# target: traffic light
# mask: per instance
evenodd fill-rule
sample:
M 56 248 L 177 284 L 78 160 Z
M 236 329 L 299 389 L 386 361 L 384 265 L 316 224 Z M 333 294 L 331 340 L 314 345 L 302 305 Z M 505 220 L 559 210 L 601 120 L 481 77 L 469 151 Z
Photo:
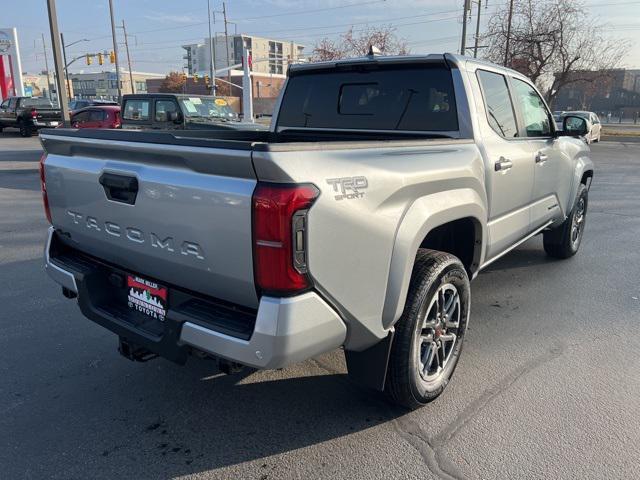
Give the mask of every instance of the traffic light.
M 98 53 L 98 61 L 99 65 L 103 65 L 104 63 L 104 57 L 102 53 Z
M 114 50 L 109 53 L 110 64 L 111 62 L 112 64 L 116 62 L 116 58 Z
M 194 83 L 197 83 L 198 82 L 198 78 L 199 78 L 197 73 L 194 73 L 193 77 Z
M 205 85 L 208 89 L 210 86 L 210 79 L 209 75 L 205 75 L 204 77 Z
M 182 78 L 184 82 L 186 82 L 188 77 L 186 73 L 183 72 L 182 74 Z
M 90 54 L 86 54 L 86 63 L 87 65 L 91 65 L 92 63 L 92 58 Z

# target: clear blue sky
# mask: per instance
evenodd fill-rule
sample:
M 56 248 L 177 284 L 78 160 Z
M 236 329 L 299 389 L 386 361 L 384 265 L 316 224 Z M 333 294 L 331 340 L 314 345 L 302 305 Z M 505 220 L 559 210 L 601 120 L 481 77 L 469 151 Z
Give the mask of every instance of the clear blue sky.
M 460 42 L 462 0 L 228 0 L 227 4 L 228 18 L 237 24 L 229 26 L 231 31 L 294 41 L 306 45 L 308 54 L 316 41 L 325 36 L 334 38 L 353 25 L 354 29 L 383 24 L 396 26 L 397 35 L 407 40 L 412 53 L 457 51 Z M 119 25 L 124 18 L 130 36 L 132 62 L 134 71 L 165 73 L 170 70 L 180 70 L 183 64 L 181 44 L 201 41 L 207 34 L 207 0 L 113 0 L 116 20 Z M 60 30 L 64 33 L 66 44 L 85 38 L 89 40 L 67 48 L 68 58 L 91 51 L 112 50 L 107 0 L 57 0 Z M 34 74 L 44 69 L 41 34 L 45 34 L 50 63 L 52 63 L 46 4 L 46 0 L 12 0 L 12 8 L 3 8 L 0 27 L 17 27 L 22 52 L 23 70 Z M 601 21 L 610 25 L 610 34 L 615 37 L 631 39 L 634 43 L 632 50 L 624 60 L 626 67 L 640 68 L 640 1 L 624 0 L 586 0 L 590 12 Z M 74 71 L 97 71 L 110 68 L 109 64 L 87 67 L 81 59 L 69 70 Z M 488 8 L 481 11 L 485 19 L 498 6 L 508 0 L 488 0 Z M 215 32 L 223 32 L 222 14 L 216 16 Z M 222 10 L 222 0 L 211 0 L 214 10 Z M 470 42 L 475 19 L 470 22 Z M 118 28 L 120 42 L 124 38 Z M 126 59 L 122 48 L 121 59 Z

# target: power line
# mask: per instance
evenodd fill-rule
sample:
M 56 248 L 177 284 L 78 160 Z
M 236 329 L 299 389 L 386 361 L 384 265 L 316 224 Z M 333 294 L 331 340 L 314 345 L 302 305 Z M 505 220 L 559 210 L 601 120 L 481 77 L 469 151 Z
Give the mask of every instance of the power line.
M 374 1 L 369 1 L 349 4 L 345 5 L 308 10 L 303 10 L 291 12 L 276 14 L 268 15 L 264 15 L 256 17 L 247 17 L 234 20 L 236 21 L 261 20 L 261 19 L 268 18 L 297 15 L 302 15 L 321 12 L 326 11 L 349 8 L 357 6 L 369 5 L 381 3 L 385 3 L 387 0 L 372 0 Z

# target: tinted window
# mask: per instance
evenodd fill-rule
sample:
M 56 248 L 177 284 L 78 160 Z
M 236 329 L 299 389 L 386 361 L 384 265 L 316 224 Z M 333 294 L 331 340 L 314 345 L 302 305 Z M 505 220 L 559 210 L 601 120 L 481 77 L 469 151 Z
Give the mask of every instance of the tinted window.
M 34 107 L 49 108 L 53 108 L 53 105 L 50 100 L 46 98 L 41 98 L 36 97 L 32 98 L 23 98 L 21 101 L 21 107 Z
M 515 90 L 516 99 L 521 109 L 527 137 L 546 137 L 551 135 L 551 126 L 548 112 L 544 103 L 538 94 L 529 84 L 517 79 L 513 79 L 513 83 Z
M 89 120 L 92 121 L 100 121 L 104 120 L 105 116 L 105 112 L 104 112 L 100 110 L 90 110 L 89 115 Z
M 75 122 L 80 123 L 85 122 L 89 120 L 89 112 L 85 111 L 84 112 L 80 112 L 74 115 L 72 119 L 74 123 Z
M 122 114 L 123 118 L 129 120 L 136 120 L 140 121 L 149 120 L 150 116 L 149 117 L 150 104 L 149 100 L 144 100 L 133 99 L 125 101 L 124 110 Z
M 505 138 L 512 138 L 518 136 L 518 132 L 513 108 L 505 77 L 502 75 L 487 71 L 479 70 L 477 75 L 482 88 L 487 114 L 487 119 L 492 129 Z
M 168 114 L 170 112 L 177 112 L 178 110 L 177 104 L 172 100 L 157 100 L 155 103 L 155 122 L 165 122 L 169 121 Z
M 1 108 L 5 109 L 9 107 L 9 101 L 8 99 L 4 101 L 3 101 L 1 105 L 0 103 L 0 108 Z
M 348 70 L 313 71 L 292 76 L 285 92 L 278 121 L 280 127 L 425 131 L 458 131 L 458 125 L 453 85 L 450 70 L 440 66 L 423 65 L 419 66 L 386 66 L 372 69 L 355 68 Z

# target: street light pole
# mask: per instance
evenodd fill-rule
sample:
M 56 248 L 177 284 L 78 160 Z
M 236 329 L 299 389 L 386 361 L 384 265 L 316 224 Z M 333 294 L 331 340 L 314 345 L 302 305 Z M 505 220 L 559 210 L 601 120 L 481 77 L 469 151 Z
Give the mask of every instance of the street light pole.
M 51 99 L 51 86 L 49 74 L 48 56 L 47 53 L 45 40 L 44 35 L 42 32 L 42 37 L 43 51 L 45 63 L 46 72 L 47 80 L 47 94 Z
M 63 54 L 63 58 L 65 66 L 64 71 L 68 97 L 71 98 L 71 93 L 69 83 L 68 69 L 67 66 L 66 48 L 64 40 L 63 34 L 61 31 L 60 36 Z
M 112 35 L 113 49 L 115 57 L 115 63 L 117 82 L 118 102 L 121 102 L 122 97 L 120 77 L 119 61 L 119 57 L 118 52 L 116 34 L 113 7 L 113 0 L 109 0 L 109 4 L 111 25 Z
M 62 111 L 63 121 L 65 125 L 69 125 L 70 118 L 69 115 L 68 98 L 63 84 L 64 80 L 63 74 L 64 70 L 60 37 L 60 33 L 58 27 L 57 14 L 55 0 L 47 0 L 48 15 L 55 69 L 57 73 L 56 77 L 58 102 Z

